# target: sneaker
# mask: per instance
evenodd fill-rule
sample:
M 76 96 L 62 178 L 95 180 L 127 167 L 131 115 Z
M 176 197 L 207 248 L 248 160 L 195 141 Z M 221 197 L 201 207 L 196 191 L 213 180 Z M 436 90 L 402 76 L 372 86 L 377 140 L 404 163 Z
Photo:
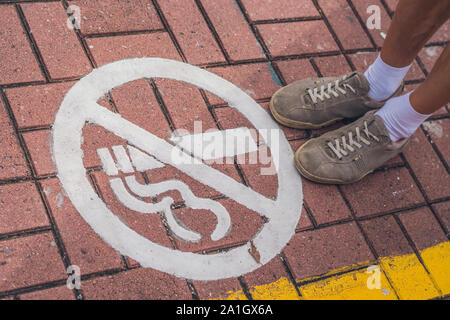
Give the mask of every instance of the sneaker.
M 270 110 L 276 120 L 283 125 L 288 127 L 302 129 L 315 129 L 327 126 L 335 122 L 345 118 L 355 118 L 360 117 L 369 111 L 380 108 L 386 103 L 373 100 L 368 94 L 370 88 L 369 83 L 364 74 L 357 72 L 353 72 L 346 75 L 338 77 L 316 78 L 309 78 L 295 82 L 278 90 L 272 97 L 270 104 Z M 399 96 L 403 91 L 404 85 L 402 84 L 392 96 Z
M 306 178 L 313 181 L 321 183 L 340 184 L 347 184 L 355 182 L 361 179 L 390 159 L 400 153 L 410 139 L 404 139 L 398 142 L 392 142 L 382 119 L 376 115 L 375 110 L 367 113 L 361 118 L 350 124 L 339 129 L 326 133 L 320 137 L 309 140 L 298 149 L 295 154 L 295 164 L 300 173 Z

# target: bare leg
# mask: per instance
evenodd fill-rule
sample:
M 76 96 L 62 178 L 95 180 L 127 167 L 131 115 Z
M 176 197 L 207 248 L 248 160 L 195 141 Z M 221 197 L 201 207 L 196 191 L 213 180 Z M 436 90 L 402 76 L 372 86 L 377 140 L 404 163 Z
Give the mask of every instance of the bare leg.
M 450 0 L 400 0 L 396 8 L 394 16 L 381 52 L 381 56 L 382 60 L 391 66 L 399 68 L 407 66 L 411 63 L 428 40 L 450 16 Z
M 368 112 L 352 124 L 336 130 L 328 132 L 322 137 L 312 139 L 298 149 L 295 156 L 295 165 L 302 175 L 311 180 L 322 183 L 352 183 L 362 178 L 386 161 L 401 152 L 408 140 L 422 123 L 435 111 L 450 100 L 450 45 L 447 45 L 427 78 L 414 92 L 391 98 L 376 112 Z M 415 57 L 434 33 L 450 16 L 450 0 L 400 0 L 393 20 L 379 58 L 369 67 L 365 74 L 370 86 L 369 97 L 381 102 L 398 88 Z M 346 137 L 351 140 L 354 133 L 358 134 L 364 123 L 367 139 L 372 140 L 367 144 L 359 144 L 349 148 Z M 378 139 L 388 133 L 390 139 Z M 333 158 L 326 154 L 330 149 L 333 153 Z M 367 159 L 364 164 L 356 162 L 361 159 Z M 292 110 L 291 104 L 285 104 Z M 326 166 L 320 165 L 326 161 Z M 369 135 L 370 130 L 375 133 Z
M 416 111 L 422 114 L 429 114 L 433 113 L 446 104 L 450 102 L 450 45 L 447 45 L 439 58 L 436 62 L 426 80 L 413 92 L 410 97 L 411 104 Z

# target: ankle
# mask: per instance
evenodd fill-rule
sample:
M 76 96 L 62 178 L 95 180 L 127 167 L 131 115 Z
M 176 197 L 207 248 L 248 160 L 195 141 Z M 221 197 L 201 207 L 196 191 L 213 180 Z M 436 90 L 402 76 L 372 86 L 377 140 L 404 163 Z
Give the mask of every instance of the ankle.
M 368 68 L 364 74 L 368 81 L 370 86 L 369 97 L 377 101 L 383 101 L 391 97 L 400 86 L 403 80 L 411 65 L 405 67 L 399 68 L 393 67 L 387 64 L 382 60 L 380 54 L 373 64 Z
M 387 102 L 376 114 L 382 118 L 390 137 L 393 142 L 396 142 L 406 138 L 409 138 L 417 129 L 430 115 L 418 113 L 411 104 L 410 99 L 411 92 L 402 96 L 389 99 Z

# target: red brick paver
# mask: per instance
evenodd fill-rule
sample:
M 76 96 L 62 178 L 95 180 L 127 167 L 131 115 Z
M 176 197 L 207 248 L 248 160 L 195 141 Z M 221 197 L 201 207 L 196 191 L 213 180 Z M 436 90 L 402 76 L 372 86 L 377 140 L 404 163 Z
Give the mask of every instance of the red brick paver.
M 9 184 L 0 186 L 0 234 L 4 234 L 41 227 L 49 226 L 49 222 L 47 218 L 45 209 L 38 191 L 34 183 L 32 182 L 21 182 L 19 183 Z
M 436 43 L 448 41 L 448 40 L 450 37 L 450 22 L 448 21 L 441 26 L 437 32 L 433 35 L 429 41 L 429 43 Z
M 47 68 L 52 79 L 69 78 L 78 77 L 86 74 L 91 71 L 91 66 L 74 31 L 69 29 L 66 24 L 67 19 L 67 15 L 61 3 L 55 2 L 50 3 L 44 3 L 22 4 L 21 7 L 29 25 L 34 38 Z M 58 38 L 57 42 L 51 41 Z
M 419 209 L 412 212 L 408 212 L 400 214 L 399 217 L 409 235 L 417 248 L 421 250 L 434 246 L 442 242 L 447 241 L 446 237 L 438 222 L 433 215 L 430 209 L 426 208 Z
M 150 269 L 143 269 L 142 268 L 89 280 L 82 283 L 83 293 L 84 297 L 89 300 L 155 300 L 170 299 L 174 300 L 178 299 L 182 300 L 193 299 L 186 282 L 175 277 Z
M 3 292 L 12 290 L 23 287 L 27 287 L 52 281 L 65 279 L 66 275 L 64 266 L 58 252 L 58 248 L 51 233 L 44 233 L 31 236 L 13 239 L 4 241 L 0 241 L 0 259 L 2 263 L 0 266 L 1 273 L 0 284 L 0 291 Z
M 267 64 L 261 63 L 257 63 L 255 64 L 248 64 L 225 67 L 220 67 L 208 68 L 207 70 L 214 73 L 238 86 L 242 89 L 254 99 L 267 99 L 280 88 L 279 86 L 274 78 L 273 72 Z M 222 104 L 226 103 L 222 99 L 208 92 L 207 94 L 208 100 L 211 105 Z
M 215 129 L 216 127 L 215 123 L 208 110 L 204 100 L 198 88 L 194 86 L 181 83 L 175 80 L 159 79 L 156 82 L 156 86 L 167 109 L 175 129 L 184 129 L 191 133 L 194 133 L 194 122 L 201 122 L 203 132 L 209 129 Z
M 344 186 L 342 190 L 352 206 L 357 216 L 365 216 L 373 214 L 395 210 L 419 204 L 425 202 L 416 184 L 408 172 L 406 168 L 401 168 L 385 171 L 377 172 L 354 184 Z
M 413 251 L 404 235 L 394 217 L 390 216 L 386 216 L 361 222 L 362 227 L 378 256 L 383 257 L 400 255 L 413 253 Z
M 177 0 L 166 0 L 159 2 L 162 10 L 178 41 L 188 61 L 194 64 L 200 64 L 218 62 L 224 62 L 225 60 L 216 41 L 211 33 L 194 0 L 186 0 L 181 7 Z
M 56 169 L 52 159 L 51 150 L 51 139 L 52 139 L 50 130 L 39 130 L 37 131 L 26 132 L 22 134 L 22 135 L 31 158 L 32 165 L 36 175 L 41 176 L 53 174 L 56 172 Z
M 283 19 L 303 17 L 311 17 L 319 15 L 311 0 L 288 0 L 280 2 L 268 0 L 241 0 L 245 8 L 252 20 L 268 20 Z
M 314 217 L 318 224 L 322 224 L 332 222 L 349 219 L 351 216 L 350 212 L 345 203 L 336 186 L 328 185 L 319 185 L 308 181 L 304 181 L 303 186 L 303 191 L 305 198 L 305 202 L 310 209 Z
M 165 138 L 169 136 L 170 129 L 169 125 L 166 121 L 163 113 L 149 82 L 143 79 L 140 79 L 126 84 L 111 91 L 111 95 L 116 107 L 121 115 L 126 119 L 134 123 L 160 137 Z
M 449 237 L 450 235 L 450 202 L 446 201 L 448 202 L 439 203 L 433 206 L 434 209 L 437 214 L 437 215 L 442 222 L 447 232 L 447 237 Z
M 117 252 L 107 245 L 89 226 L 82 218 L 72 205 L 67 197 L 62 191 L 57 179 L 52 179 L 42 182 L 42 187 L 48 202 L 54 219 L 71 260 L 72 264 L 80 266 L 82 274 L 86 274 L 111 269 L 122 267 L 122 262 Z
M 272 24 L 266 24 L 258 26 L 258 28 L 267 46 L 269 51 L 272 56 L 282 56 L 297 55 L 316 52 L 336 51 L 338 48 L 327 28 L 324 22 L 320 21 L 306 21 L 304 22 L 296 22 Z
M 352 9 L 345 0 L 331 1 L 327 1 L 319 0 L 318 2 L 327 18 L 337 35 L 345 49 L 354 49 L 371 47 L 371 44 L 368 38 L 353 12 Z
M 98 66 L 111 62 L 127 58 L 154 57 L 159 57 L 177 60 L 181 60 L 168 34 L 163 32 L 158 32 L 156 33 L 149 34 L 127 35 L 111 37 L 90 38 L 86 41 L 97 65 Z
M 313 225 L 310 218 L 308 213 L 304 206 L 303 208 L 300 220 L 299 221 L 296 228 L 296 231 L 302 231 L 308 229 L 313 228 Z
M 292 60 L 280 61 L 276 63 L 281 72 L 287 85 L 288 84 L 298 80 L 310 77 L 316 77 L 317 75 L 315 71 L 310 62 L 306 59 L 302 59 L 300 60 Z
M 159 18 L 151 0 L 127 1 L 117 1 L 109 0 L 105 1 L 95 0 L 79 0 L 73 1 L 69 4 L 80 7 L 80 11 L 82 18 L 80 25 L 82 34 L 99 34 L 130 31 L 145 31 L 149 30 L 162 29 L 163 25 Z
M 443 50 L 443 47 L 437 46 L 430 46 L 432 47 L 427 47 L 422 49 L 419 53 L 419 57 L 424 65 L 428 73 L 431 72 L 435 62 L 436 62 Z
M 325 57 L 315 58 L 314 60 L 320 71 L 322 75 L 327 76 L 339 76 L 348 73 L 352 71 L 344 56 L 340 55 L 338 56 Z
M 227 279 L 214 281 L 196 281 L 193 283 L 197 291 L 199 298 L 204 300 L 211 299 L 223 298 L 227 298 L 233 293 L 242 290 L 238 279 L 234 278 Z
M 17 11 L 13 5 L 0 6 L 0 18 L 2 22 L 0 29 L 0 55 L 2 58 L 2 62 L 0 66 L 0 84 L 37 81 L 44 80 L 44 77 L 40 70 L 38 63 L 30 45 L 25 31 L 22 27 Z
M 450 146 L 448 142 L 449 137 L 450 121 L 447 119 L 440 120 L 430 121 L 423 124 L 423 127 L 431 139 L 431 142 L 437 146 L 437 150 L 442 156 L 443 161 L 447 164 L 447 168 L 450 161 Z
M 7 111 L 2 101 L 0 99 L 0 126 L 2 129 L 0 132 L 0 142 L 2 147 L 2 151 L 0 155 L 0 180 L 4 180 L 28 175 L 29 171 L 23 152 L 20 147 L 19 143 Z
M 17 124 L 20 129 L 37 127 L 48 127 L 53 124 L 56 113 L 60 106 L 65 95 L 75 82 L 65 82 L 61 83 L 49 84 L 42 85 L 12 88 L 6 90 L 6 94 L 17 122 Z M 28 99 L 22 99 L 25 95 Z
M 264 58 L 264 54 L 250 28 L 241 12 L 237 6 L 234 0 L 203 0 L 202 3 L 224 47 L 231 60 L 244 60 Z
M 361 233 L 355 223 L 349 223 L 325 228 L 312 231 L 308 231 L 297 233 L 284 250 L 288 264 L 293 273 L 295 279 L 299 280 L 322 274 L 357 263 L 363 263 L 374 259 Z
M 443 164 L 432 148 L 431 144 L 428 143 L 424 133 L 419 129 L 412 137 L 409 145 L 405 148 L 404 152 L 406 159 L 412 168 L 420 183 L 422 184 L 426 194 L 431 200 L 435 200 L 439 198 L 446 198 L 450 193 L 450 185 L 448 182 L 448 174 Z M 421 152 L 417 152 L 420 148 Z
M 57 287 L 28 293 L 26 293 L 18 296 L 20 300 L 76 300 L 73 291 L 66 286 Z

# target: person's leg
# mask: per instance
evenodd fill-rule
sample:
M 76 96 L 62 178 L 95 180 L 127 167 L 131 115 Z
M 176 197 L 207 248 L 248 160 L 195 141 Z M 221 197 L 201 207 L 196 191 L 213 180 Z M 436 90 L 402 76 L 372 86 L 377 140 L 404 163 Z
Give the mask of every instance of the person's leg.
M 410 99 L 412 105 L 416 111 L 422 114 L 431 114 L 450 101 L 450 45 L 447 45 L 424 82 L 411 94 Z
M 411 93 L 406 95 L 390 99 L 376 114 L 382 118 L 392 141 L 398 141 L 402 139 L 410 137 L 425 120 L 433 113 L 450 101 L 450 46 L 447 45 L 428 76 L 424 82 L 415 90 Z
M 450 101 L 450 46 L 446 47 L 425 81 L 414 92 L 398 97 L 390 98 L 387 91 L 394 92 L 403 80 L 409 66 L 419 51 L 431 36 L 450 16 L 450 0 L 434 0 L 430 1 L 410 0 L 402 0 L 396 10 L 396 14 L 381 54 L 367 72 L 371 91 L 375 82 L 378 99 L 368 94 L 372 99 L 380 101 L 380 92 L 385 95 L 384 99 L 389 98 L 384 106 L 376 112 L 370 111 L 353 123 L 310 140 L 299 148 L 295 155 L 295 163 L 297 168 L 304 177 L 317 182 L 326 183 L 351 183 L 359 180 L 391 158 L 401 152 L 410 137 L 428 116 Z M 386 92 L 382 92 L 386 83 L 391 85 Z
M 397 7 L 380 54 L 376 61 L 366 70 L 365 75 L 370 84 L 369 96 L 377 101 L 381 101 L 389 98 L 396 90 L 400 85 L 414 59 L 425 44 L 436 31 L 450 16 L 450 0 L 401 0 Z
M 402 83 L 410 65 L 419 51 L 432 35 L 444 22 L 450 14 L 450 0 L 400 0 L 381 53 L 373 64 L 369 67 L 365 73 L 353 72 L 342 76 L 322 78 L 310 78 L 294 82 L 278 90 L 272 97 L 270 104 L 270 110 L 276 121 L 288 127 L 303 129 L 315 129 L 327 126 L 341 119 L 361 117 L 370 110 L 379 109 L 384 106 L 387 100 L 402 94 Z
M 393 67 L 401 68 L 411 64 L 419 52 L 431 37 L 450 16 L 450 0 L 400 0 L 395 10 L 395 13 L 382 48 L 381 55 L 382 60 Z

